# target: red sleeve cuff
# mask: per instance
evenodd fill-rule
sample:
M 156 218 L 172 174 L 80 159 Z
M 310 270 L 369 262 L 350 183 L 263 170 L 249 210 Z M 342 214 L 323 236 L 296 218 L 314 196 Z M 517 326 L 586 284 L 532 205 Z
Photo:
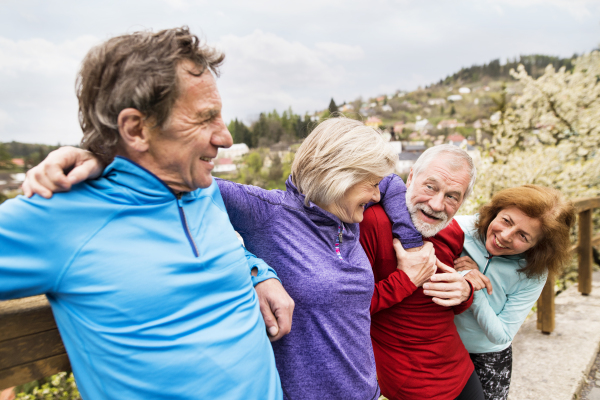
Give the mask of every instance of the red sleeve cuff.
M 458 305 L 453 307 L 453 311 L 455 315 L 461 314 L 465 311 L 472 305 L 474 296 L 474 292 L 473 287 L 469 281 L 466 282 L 469 284 L 470 290 L 470 295 L 468 299 L 462 303 Z

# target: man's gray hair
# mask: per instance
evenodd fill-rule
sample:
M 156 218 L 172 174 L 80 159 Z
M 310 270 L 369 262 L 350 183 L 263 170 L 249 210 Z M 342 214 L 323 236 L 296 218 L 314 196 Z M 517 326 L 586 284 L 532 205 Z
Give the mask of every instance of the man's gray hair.
M 417 160 L 413 166 L 413 180 L 422 172 L 428 168 L 430 163 L 443 155 L 450 155 L 449 165 L 454 169 L 461 169 L 466 162 L 469 169 L 470 182 L 463 198 L 463 201 L 470 195 L 474 186 L 476 179 L 476 168 L 470 155 L 464 150 L 451 144 L 440 145 L 434 146 L 426 150 Z

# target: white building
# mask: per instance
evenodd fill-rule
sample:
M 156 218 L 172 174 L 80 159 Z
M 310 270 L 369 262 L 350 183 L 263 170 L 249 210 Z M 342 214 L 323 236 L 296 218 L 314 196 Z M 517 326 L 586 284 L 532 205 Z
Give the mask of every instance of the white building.
M 249 152 L 248 146 L 244 143 L 234 144 L 228 148 L 219 148 L 217 158 L 224 158 L 234 160 L 241 158 L 245 154 Z
M 455 95 L 451 95 L 447 97 L 447 99 L 449 102 L 453 102 L 460 101 L 464 98 L 461 95 L 457 94 Z
M 467 94 L 471 93 L 471 92 L 470 88 L 466 87 L 460 87 L 462 88 L 458 88 L 460 89 L 458 90 L 460 94 Z
M 428 104 L 431 106 L 438 105 L 444 105 L 446 102 L 446 100 L 442 98 L 433 98 L 428 100 Z

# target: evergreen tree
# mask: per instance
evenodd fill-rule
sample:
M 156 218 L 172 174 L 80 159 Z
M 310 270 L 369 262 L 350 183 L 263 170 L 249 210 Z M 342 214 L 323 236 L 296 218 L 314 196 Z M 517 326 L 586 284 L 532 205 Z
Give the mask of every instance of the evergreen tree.
M 338 108 L 333 98 L 332 97 L 328 108 L 330 113 L 330 114 L 334 114 L 334 113 L 338 112 Z

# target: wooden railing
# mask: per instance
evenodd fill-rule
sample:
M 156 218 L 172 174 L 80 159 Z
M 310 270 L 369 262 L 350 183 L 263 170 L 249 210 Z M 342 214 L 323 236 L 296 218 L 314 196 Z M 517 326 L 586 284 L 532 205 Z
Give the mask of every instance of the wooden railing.
M 51 309 L 44 295 L 27 298 L 0 302 L 0 390 L 40 379 L 64 371 L 69 371 L 71 367 L 57 328 Z M 600 207 L 600 197 L 574 201 L 579 217 L 579 243 L 572 246 L 571 251 L 579 251 L 579 291 L 585 295 L 590 294 L 592 289 L 592 246 L 600 245 L 600 235 L 592 238 L 592 209 Z M 554 329 L 554 277 L 549 277 L 538 302 L 538 329 L 545 333 L 551 333 Z
M 578 242 L 571 247 L 571 254 L 577 253 L 579 258 L 578 267 L 578 290 L 583 295 L 589 295 L 592 290 L 592 273 L 593 269 L 592 247 L 600 245 L 600 235 L 593 236 L 592 210 L 600 207 L 600 197 L 575 200 L 574 203 L 578 215 L 578 227 L 579 229 Z M 537 304 L 537 328 L 547 335 L 555 330 L 555 307 L 554 303 L 555 295 L 555 276 L 549 276 Z

